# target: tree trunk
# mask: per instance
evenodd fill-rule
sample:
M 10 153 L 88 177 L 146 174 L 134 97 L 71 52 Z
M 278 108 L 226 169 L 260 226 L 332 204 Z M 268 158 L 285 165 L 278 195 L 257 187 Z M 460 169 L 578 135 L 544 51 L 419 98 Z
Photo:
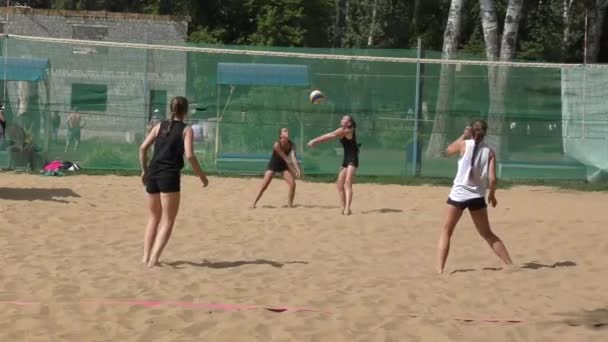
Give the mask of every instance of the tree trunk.
M 588 9 L 588 34 L 587 51 L 585 63 L 596 63 L 598 60 L 600 49 L 600 45 L 602 37 L 602 32 L 603 24 L 608 6 L 608 0 L 595 0 L 594 6 L 590 9 Z
M 508 4 L 501 45 L 501 50 L 500 57 L 501 61 L 509 61 L 514 57 L 516 49 L 519 29 L 519 25 L 521 20 L 522 14 L 523 0 L 510 0 Z
M 433 127 L 426 153 L 428 158 L 436 158 L 441 156 L 445 147 L 450 108 L 452 101 L 453 94 L 454 72 L 455 66 L 448 64 L 442 64 L 440 73 L 439 90 Z M 447 60 L 452 59 L 460 38 L 462 23 L 462 14 L 465 0 L 452 0 L 448 16 L 447 24 L 444 33 L 442 59 Z
M 333 47 L 342 47 L 345 29 L 346 25 L 345 26 L 345 21 L 344 0 L 334 0 L 335 8 L 335 19 L 333 31 Z
M 351 41 L 350 36 L 351 32 L 350 31 L 351 24 L 350 26 L 350 5 L 349 0 L 344 0 L 344 25 L 345 29 L 344 32 L 345 32 L 342 38 L 342 47 L 347 47 L 348 42 Z
M 499 59 L 500 51 L 498 28 L 498 22 L 496 8 L 494 0 L 480 0 L 479 2 L 484 38 L 486 49 L 486 56 L 488 61 L 496 61 Z M 491 107 L 496 97 L 495 90 L 496 90 L 497 68 L 490 66 L 488 69 L 489 104 Z
M 568 51 L 570 43 L 570 37 L 571 33 L 570 28 L 570 13 L 574 0 L 563 0 L 562 13 L 563 26 L 564 26 L 562 41 L 562 60 L 565 61 Z
M 420 4 L 421 0 L 414 0 L 413 15 L 413 24 L 416 29 L 416 33 L 418 33 L 418 26 L 419 24 L 418 17 L 420 10 Z
M 505 102 L 505 98 L 507 90 L 510 67 L 503 66 L 498 68 L 499 70 L 493 85 L 494 89 L 491 99 L 490 109 L 488 115 L 488 124 L 489 128 L 487 142 L 494 148 L 498 158 L 507 150 L 508 139 L 505 121 L 506 109 Z M 516 51 L 520 20 L 522 16 L 522 8 L 523 0 L 509 0 L 504 26 L 500 52 L 500 61 L 510 61 L 514 56 Z
M 479 3 L 483 30 L 486 49 L 486 56 L 489 61 L 496 61 L 499 57 L 499 53 L 500 49 L 498 35 L 498 23 L 496 9 L 494 0 L 480 0 Z
M 373 2 L 371 23 L 370 28 L 367 44 L 368 48 L 373 46 L 373 39 L 377 15 L 377 1 L 379 0 L 374 0 Z

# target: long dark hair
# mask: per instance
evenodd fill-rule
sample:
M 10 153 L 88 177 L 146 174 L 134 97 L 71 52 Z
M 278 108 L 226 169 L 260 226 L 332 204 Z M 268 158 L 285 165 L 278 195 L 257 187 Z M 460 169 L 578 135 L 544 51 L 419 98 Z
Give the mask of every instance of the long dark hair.
M 285 129 L 289 130 L 288 129 L 287 127 L 283 127 L 279 129 L 278 139 L 277 141 L 281 147 L 280 140 L 281 142 L 281 135 L 283 130 Z M 292 149 L 294 145 L 292 141 L 288 137 L 288 142 L 290 149 Z
M 470 124 L 471 130 L 471 136 L 474 141 L 474 145 L 473 154 L 471 158 L 471 164 L 470 162 L 471 169 L 469 174 L 469 178 L 472 179 L 473 177 L 475 162 L 482 140 L 485 138 L 488 126 L 484 120 L 475 120 Z
M 349 118 L 351 123 L 352 135 L 352 139 L 355 144 L 357 147 L 358 150 L 362 144 L 358 143 L 356 133 L 357 124 L 353 116 L 349 114 L 347 115 Z
M 176 119 L 183 119 L 187 113 L 189 104 L 187 99 L 181 96 L 177 96 L 172 98 L 170 102 L 170 106 L 171 117 L 168 124 L 166 129 L 163 132 L 164 135 L 168 135 L 172 130 L 173 124 Z

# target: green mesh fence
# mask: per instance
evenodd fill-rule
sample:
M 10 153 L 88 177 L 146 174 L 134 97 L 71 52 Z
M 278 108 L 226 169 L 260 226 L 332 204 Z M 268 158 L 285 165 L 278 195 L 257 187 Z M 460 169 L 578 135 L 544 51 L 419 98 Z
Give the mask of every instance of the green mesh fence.
M 441 153 L 461 132 L 471 119 L 487 119 L 492 129 L 487 141 L 499 151 L 499 173 L 502 178 L 553 179 L 583 179 L 593 172 L 604 169 L 608 149 L 605 114 L 607 107 L 606 87 L 601 86 L 608 69 L 599 67 L 528 65 L 498 66 L 481 62 L 456 64 L 422 63 L 417 78 L 417 63 L 397 59 L 416 57 L 417 50 L 358 50 L 221 47 L 224 51 L 195 49 L 191 46 L 137 46 L 67 41 L 54 41 L 11 36 L 2 38 L 4 101 L 10 126 L 23 126 L 44 160 L 59 159 L 78 162 L 87 169 L 138 169 L 138 147 L 155 117 L 166 119 L 170 97 L 186 94 L 192 104 L 189 120 L 202 134 L 194 149 L 207 171 L 262 174 L 280 128 L 288 127 L 306 174 L 334 174 L 341 163 L 341 148 L 338 142 L 330 142 L 309 150 L 305 145 L 308 140 L 336 128 L 342 115 L 349 112 L 357 121 L 361 150 L 359 174 L 442 177 L 453 177 L 456 164 Z M 25 70 L 18 60 L 49 61 L 42 80 L 28 82 L 16 69 Z M 76 150 L 71 143 L 66 153 L 67 116 L 76 111 L 82 118 L 81 140 Z M 308 95 L 312 89 L 321 89 L 327 96 L 327 101 L 319 105 L 310 104 Z M 440 58 L 440 53 L 425 51 L 424 59 Z M 9 153 L 5 151 L 0 158 L 4 164 Z M 224 73 L 217 70 L 221 65 L 228 66 Z M 25 103 L 27 121 L 22 121 Z M 580 127 L 595 127 L 592 132 Z

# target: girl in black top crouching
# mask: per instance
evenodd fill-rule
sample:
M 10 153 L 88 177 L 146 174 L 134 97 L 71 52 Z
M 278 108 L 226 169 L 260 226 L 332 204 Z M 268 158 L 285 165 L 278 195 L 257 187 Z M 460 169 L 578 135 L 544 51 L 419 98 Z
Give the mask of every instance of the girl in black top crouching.
M 286 128 L 281 128 L 278 141 L 274 143 L 272 155 L 267 167 L 262 184 L 253 203 L 252 208 L 256 208 L 258 202 L 270 183 L 275 173 L 281 173 L 289 188 L 288 197 L 288 206 L 292 208 L 295 195 L 295 178 L 300 177 L 300 171 L 295 154 L 295 146 L 289 138 L 289 130 Z

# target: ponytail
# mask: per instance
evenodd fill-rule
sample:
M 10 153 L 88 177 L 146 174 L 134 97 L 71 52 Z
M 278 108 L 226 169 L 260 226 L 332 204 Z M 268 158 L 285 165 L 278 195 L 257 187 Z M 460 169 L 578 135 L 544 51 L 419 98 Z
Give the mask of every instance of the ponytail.
M 357 124 L 353 117 L 349 115 L 350 121 L 351 121 L 352 135 L 352 139 L 354 143 L 357 147 L 357 151 L 361 145 L 357 141 L 356 132 Z
M 474 171 L 475 163 L 476 158 L 479 151 L 479 146 L 480 148 L 481 143 L 476 137 L 474 140 L 473 156 L 472 154 L 470 166 L 469 179 L 473 179 L 474 175 Z
M 487 123 L 482 120 L 476 120 L 469 126 L 474 128 L 472 133 L 473 135 L 474 144 L 473 153 L 471 157 L 470 166 L 469 179 L 473 179 L 474 177 L 475 162 L 482 142 L 486 134 L 487 128 Z
M 186 114 L 188 110 L 188 100 L 184 97 L 178 96 L 171 99 L 170 105 L 171 117 L 168 123 L 167 127 L 163 132 L 164 135 L 167 136 L 169 135 L 172 129 L 175 119 L 182 119 Z

